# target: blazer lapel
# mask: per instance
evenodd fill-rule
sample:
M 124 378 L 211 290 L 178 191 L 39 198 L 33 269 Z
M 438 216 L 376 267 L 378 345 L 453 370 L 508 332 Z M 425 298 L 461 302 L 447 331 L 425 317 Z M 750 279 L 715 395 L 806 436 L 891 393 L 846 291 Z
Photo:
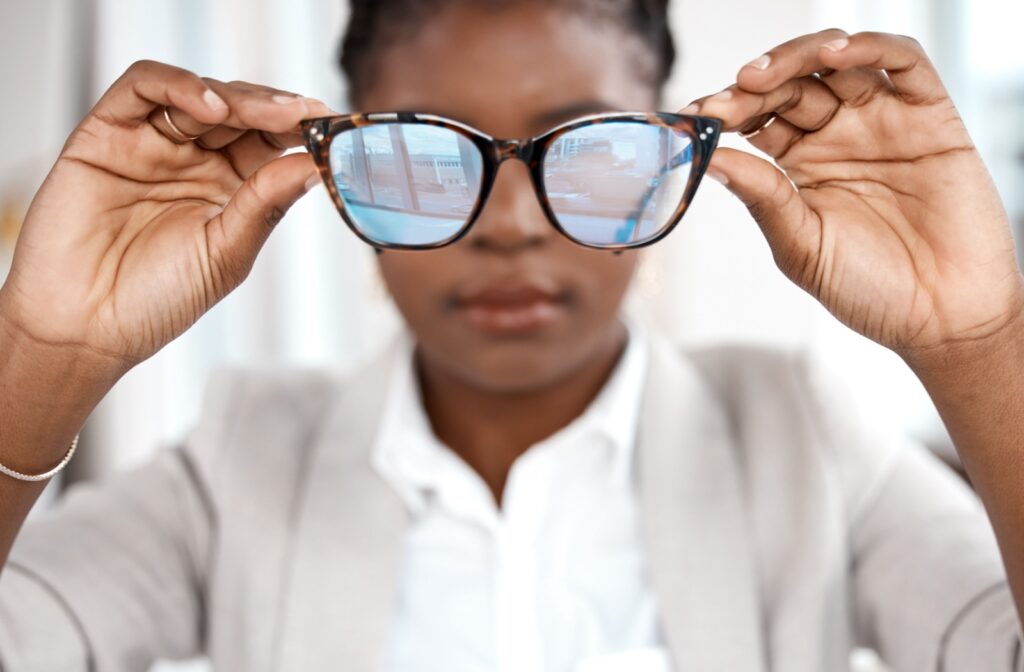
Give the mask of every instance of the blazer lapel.
M 313 446 L 297 524 L 295 555 L 291 562 L 290 585 L 284 586 L 281 644 L 278 669 L 285 671 L 322 672 L 342 670 L 357 672 L 382 669 L 395 598 L 402 541 L 408 522 L 403 502 L 373 469 L 369 457 L 395 355 L 394 348 L 356 377 L 345 382 L 330 405 Z
M 715 393 L 684 354 L 665 341 L 654 338 L 638 438 L 640 504 L 653 584 L 658 598 L 666 638 L 678 671 L 755 672 L 766 669 L 760 602 L 739 469 L 724 408 Z
M 766 669 L 760 605 L 740 478 L 724 408 L 691 363 L 669 344 L 654 337 L 638 437 L 639 492 L 645 543 L 666 637 L 678 672 L 699 671 L 758 672 Z M 278 670 L 312 672 L 382 670 L 395 601 L 402 542 L 409 521 L 402 501 L 373 469 L 369 457 L 395 353 L 394 348 L 358 376 L 347 381 L 330 404 L 310 453 L 289 577 L 283 591 Z

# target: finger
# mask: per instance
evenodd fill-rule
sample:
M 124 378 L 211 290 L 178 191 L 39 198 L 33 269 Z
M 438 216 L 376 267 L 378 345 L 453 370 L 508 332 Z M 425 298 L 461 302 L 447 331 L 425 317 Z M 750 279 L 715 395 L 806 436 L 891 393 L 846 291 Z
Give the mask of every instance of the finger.
M 718 118 L 723 121 L 723 129 L 728 131 L 745 129 L 751 120 L 773 112 L 794 126 L 807 131 L 814 131 L 824 126 L 840 108 L 841 102 L 823 82 L 813 76 L 784 81 L 780 86 L 763 93 L 752 92 L 733 86 L 705 99 L 696 101 L 701 114 Z
M 239 176 L 246 179 L 265 164 L 281 155 L 290 147 L 297 146 L 302 143 L 302 137 L 297 134 L 271 134 L 264 131 L 251 130 L 245 132 L 233 142 L 223 148 L 223 152 L 227 157 Z
M 149 123 L 157 129 L 164 136 L 177 144 L 186 144 L 196 139 L 204 133 L 218 126 L 210 124 L 205 124 L 195 119 L 178 108 L 167 106 L 160 106 L 152 111 L 148 117 Z
M 802 139 L 805 134 L 803 130 L 794 126 L 780 116 L 773 121 L 769 118 L 759 131 L 754 130 L 752 135 L 745 138 L 750 144 L 777 161 L 784 161 L 786 154 L 790 148 Z
M 883 33 L 866 32 L 850 36 L 838 29 L 832 29 L 797 38 L 775 48 L 744 66 L 737 75 L 737 83 L 746 90 L 764 92 L 779 85 L 786 80 L 830 69 L 837 72 L 827 75 L 841 89 L 836 95 L 863 96 L 863 91 L 857 93 L 853 77 L 833 77 L 840 71 L 846 71 L 856 68 L 884 70 L 894 92 L 915 102 L 939 99 L 947 95 L 935 69 L 918 43 L 911 38 Z M 886 88 L 879 80 L 881 73 L 872 76 L 869 81 L 862 71 L 861 82 L 867 81 L 880 90 Z
M 849 106 L 858 107 L 880 95 L 894 93 L 894 88 L 886 75 L 883 71 L 862 67 L 855 67 L 850 69 L 836 70 L 828 69 L 825 73 L 820 75 L 820 79 L 833 93 L 840 100 Z
M 840 70 L 862 67 L 884 70 L 896 94 L 911 103 L 927 103 L 947 98 L 948 94 L 933 64 L 919 43 L 911 37 L 877 32 L 862 32 L 851 36 L 846 40 L 840 39 L 824 46 L 820 51 L 820 59 L 830 67 Z
M 714 154 L 708 169 L 709 176 L 719 181 L 743 202 L 765 235 L 777 264 L 784 273 L 803 287 L 807 286 L 811 279 L 804 276 L 813 272 L 808 260 L 813 259 L 819 243 L 821 230 L 819 218 L 805 203 L 793 185 L 782 172 L 765 160 L 735 149 L 719 147 Z
M 236 141 L 252 128 L 269 133 L 276 131 L 267 141 L 269 145 L 288 147 L 299 145 L 298 123 L 306 118 L 336 114 L 320 101 L 269 87 L 245 82 L 226 83 L 207 78 L 202 81 L 231 107 L 227 116 L 217 125 L 206 124 L 177 108 L 162 106 L 151 111 L 149 122 L 172 141 L 181 144 L 193 138 L 205 149 L 221 149 Z
M 201 146 L 208 148 L 220 148 L 232 142 L 251 128 L 273 127 L 290 129 L 309 113 L 312 100 L 284 91 L 246 82 L 223 83 L 206 77 L 203 81 L 223 100 L 235 108 L 218 124 L 207 124 L 172 106 L 161 106 L 151 111 L 148 118 L 151 124 L 167 137 L 178 144 L 183 144 L 202 137 L 215 143 L 204 142 Z
M 225 83 L 210 79 L 205 79 L 210 87 L 225 100 L 230 108 L 230 114 L 222 121 L 223 125 L 238 129 L 256 129 L 276 133 L 294 132 L 302 119 L 337 114 L 320 101 L 280 90 L 244 82 L 233 82 Z
M 207 132 L 203 133 L 195 142 L 202 148 L 212 150 L 219 150 L 233 142 L 249 131 L 245 129 L 238 129 L 222 125 L 215 127 Z
M 198 76 L 186 70 L 154 61 L 139 61 L 134 64 L 107 90 L 94 107 L 91 113 L 95 117 L 120 125 L 133 125 L 144 122 L 155 109 L 164 106 L 174 107 L 202 123 L 217 124 L 227 117 L 229 112 L 226 102 Z
M 811 75 L 824 69 L 830 67 L 820 61 L 821 45 L 849 37 L 846 32 L 838 29 L 830 29 L 816 33 L 801 36 L 781 44 L 744 65 L 737 74 L 737 84 L 744 90 L 763 93 L 778 87 L 788 80 Z
M 213 150 L 223 149 L 251 131 L 244 129 L 237 129 L 225 126 L 219 126 L 204 134 L 195 141 L 203 148 Z M 257 131 L 264 135 L 268 144 L 286 149 L 304 145 L 304 137 L 299 131 L 275 134 L 264 131 Z
M 315 165 L 308 154 L 298 153 L 284 156 L 264 165 L 244 182 L 221 213 L 211 219 L 207 226 L 210 248 L 211 282 L 218 295 L 222 296 L 239 284 L 248 274 L 258 253 L 273 229 L 292 205 L 310 188 L 320 181 Z

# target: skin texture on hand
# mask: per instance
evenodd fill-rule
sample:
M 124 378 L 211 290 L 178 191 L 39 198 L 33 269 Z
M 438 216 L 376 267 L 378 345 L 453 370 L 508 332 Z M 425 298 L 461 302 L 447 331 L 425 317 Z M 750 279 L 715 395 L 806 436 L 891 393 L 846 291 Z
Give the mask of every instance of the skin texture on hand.
M 270 231 L 292 203 L 303 194 L 315 167 L 306 154 L 281 156 L 285 148 L 301 143 L 296 124 L 303 118 L 330 113 L 321 103 L 253 84 L 216 82 L 168 65 L 143 61 L 132 66 L 108 91 L 74 131 L 31 206 L 17 244 L 11 273 L 0 291 L 0 309 L 10 322 L 44 344 L 73 346 L 132 364 L 150 356 L 183 331 L 245 278 Z M 198 137 L 197 142 L 186 142 L 177 131 Z M 170 128 L 163 115 L 165 105 L 173 122 Z
M 724 119 L 727 129 L 745 129 L 772 111 L 780 118 L 749 141 L 774 160 L 778 167 L 744 152 L 722 148 L 714 156 L 711 168 L 748 207 L 763 230 L 778 265 L 787 276 L 822 302 L 837 318 L 860 333 L 910 358 L 963 341 L 983 339 L 1013 320 L 1024 304 L 1024 287 L 1016 261 L 1008 217 L 988 173 L 937 73 L 920 46 L 910 38 L 873 32 L 851 35 L 834 30 L 795 38 L 740 69 L 736 83 L 716 95 L 696 101 L 694 110 Z

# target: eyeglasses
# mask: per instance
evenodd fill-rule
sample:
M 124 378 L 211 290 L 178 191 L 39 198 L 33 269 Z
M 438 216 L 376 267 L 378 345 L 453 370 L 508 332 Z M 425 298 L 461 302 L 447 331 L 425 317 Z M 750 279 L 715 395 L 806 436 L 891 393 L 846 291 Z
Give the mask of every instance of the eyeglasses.
M 667 113 L 609 112 L 574 119 L 531 139 L 497 139 L 458 121 L 430 114 L 396 112 L 388 113 L 359 113 L 306 120 L 302 124 L 306 145 L 342 218 L 358 237 L 376 248 L 414 250 L 440 248 L 466 235 L 482 209 L 493 186 L 500 163 L 513 158 L 526 162 L 541 206 L 553 226 L 573 242 L 592 248 L 617 250 L 649 245 L 665 237 L 680 221 L 696 191 L 719 138 L 722 123 L 715 118 Z

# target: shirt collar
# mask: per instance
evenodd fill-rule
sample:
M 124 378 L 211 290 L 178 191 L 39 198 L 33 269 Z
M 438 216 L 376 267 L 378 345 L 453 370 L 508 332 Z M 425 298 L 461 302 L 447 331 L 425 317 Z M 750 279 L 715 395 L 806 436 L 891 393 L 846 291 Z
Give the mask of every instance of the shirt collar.
M 436 438 L 424 409 L 414 366 L 414 341 L 408 333 L 402 333 L 397 365 L 393 368 L 380 428 L 371 453 L 372 466 L 391 484 L 413 513 L 420 513 L 426 505 L 425 491 L 437 481 L 442 471 L 460 466 L 461 459 Z M 590 432 L 607 440 L 613 449 L 609 477 L 614 485 L 624 487 L 629 484 L 632 476 L 641 397 L 647 372 L 650 344 L 646 329 L 635 319 L 623 317 L 628 334 L 626 347 L 610 376 L 595 398 L 582 414 L 554 434 L 530 448 L 531 453 L 555 447 L 571 433 Z

